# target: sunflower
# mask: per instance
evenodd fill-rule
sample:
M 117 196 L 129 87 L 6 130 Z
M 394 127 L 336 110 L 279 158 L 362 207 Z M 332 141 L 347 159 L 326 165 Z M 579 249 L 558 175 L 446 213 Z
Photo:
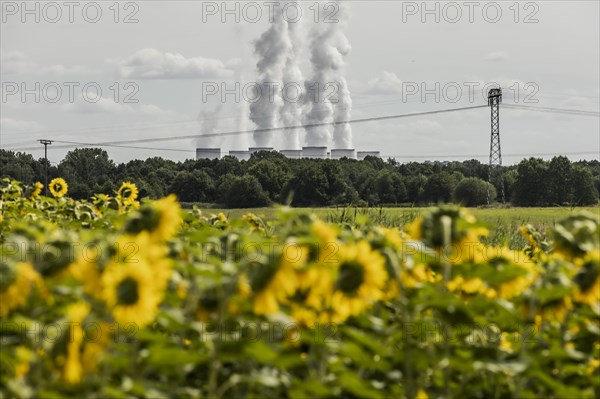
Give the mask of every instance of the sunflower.
M 407 289 L 418 288 L 424 283 L 430 282 L 432 283 L 436 281 L 436 277 L 440 277 L 436 273 L 431 270 L 425 263 L 418 263 L 412 266 L 406 265 L 400 274 L 400 280 L 402 283 L 403 288 Z
M 385 246 L 389 246 L 396 250 L 399 250 L 403 249 L 403 240 L 399 230 L 382 227 L 376 227 L 377 231 L 382 235 Z
M 34 357 L 34 353 L 31 350 L 24 346 L 18 346 L 15 351 L 15 356 L 17 362 L 14 369 L 15 377 L 21 379 L 27 375 L 30 370 L 30 364 Z
M 341 322 L 350 316 L 359 314 L 370 304 L 382 298 L 387 276 L 385 268 L 385 259 L 377 252 L 372 250 L 367 241 L 361 241 L 356 244 L 340 246 L 338 260 L 337 277 L 334 283 L 334 289 L 330 299 L 333 312 L 332 322 Z
M 38 182 L 36 182 L 33 186 L 30 194 L 29 197 L 30 200 L 33 201 L 39 196 L 44 186 L 42 183 Z
M 278 261 L 266 263 L 254 263 L 251 268 L 249 275 L 249 284 L 254 295 L 253 310 L 256 315 L 267 315 L 279 312 L 279 302 L 285 303 L 295 293 L 298 283 L 297 276 L 295 272 L 298 265 L 295 259 L 293 260 L 282 254 Z
M 582 263 L 574 279 L 576 284 L 576 290 L 574 298 L 577 302 L 585 303 L 594 308 L 600 308 L 600 254 L 596 251 L 592 251 L 580 262 Z
M 182 221 L 180 213 L 180 207 L 174 195 L 169 196 L 153 202 L 149 202 L 140 207 L 126 222 L 124 228 L 125 232 L 129 234 L 137 234 L 143 231 L 149 232 L 150 236 L 153 241 L 166 241 L 173 237 L 180 225 Z
M 65 180 L 61 178 L 56 178 L 51 181 L 49 185 L 49 189 L 52 195 L 56 198 L 61 198 L 66 194 L 68 190 L 68 186 Z
M 322 244 L 326 245 L 332 243 L 337 243 L 338 232 L 333 226 L 326 223 L 320 220 L 316 220 L 311 226 L 311 231 L 319 240 Z
M 0 314 L 5 318 L 11 310 L 25 304 L 33 285 L 36 285 L 40 291 L 44 292 L 43 281 L 31 264 L 21 262 L 14 265 L 9 264 L 2 261 L 0 264 Z
M 464 209 L 447 206 L 435 210 L 417 218 L 407 227 L 407 233 L 411 238 L 422 242 L 441 253 L 445 253 L 450 249 L 453 257 L 462 257 L 464 252 L 471 253 L 468 249 L 474 244 L 477 245 L 481 236 L 485 236 L 489 233 L 487 229 L 478 225 L 474 217 L 468 213 Z M 445 232 L 445 228 L 442 222 L 446 218 L 451 218 L 449 242 L 446 242 Z M 452 245 L 451 248 L 443 248 L 448 245 Z
M 90 311 L 90 307 L 89 304 L 82 302 L 71 304 L 67 310 L 67 316 L 71 325 L 69 340 L 67 350 L 67 357 L 64 369 L 64 378 L 68 383 L 75 384 L 80 382 L 83 373 L 80 355 L 80 351 L 84 336 L 83 329 L 81 324 Z
M 112 263 L 108 265 L 102 275 L 103 297 L 108 307 L 112 309 L 112 313 L 116 322 L 120 324 L 135 323 L 140 329 L 153 321 L 158 307 L 162 300 L 164 293 L 161 286 L 157 283 L 152 269 L 145 260 L 140 259 L 137 263 Z
M 155 284 L 158 289 L 164 290 L 168 282 L 172 275 L 172 260 L 167 257 L 168 253 L 168 249 L 165 245 L 154 242 L 150 233 L 144 231 L 135 236 L 122 235 L 117 238 L 115 244 L 118 250 L 115 254 L 117 262 L 128 263 L 146 262 L 149 266 L 152 272 Z
M 296 268 L 297 287 L 293 296 L 289 298 L 291 305 L 291 313 L 293 318 L 299 323 L 308 326 L 312 328 L 315 322 L 320 320 L 328 298 L 330 297 L 333 284 L 333 268 L 329 265 L 321 263 L 310 263 L 302 267 Z M 309 254 L 309 248 L 304 247 L 303 253 Z
M 84 373 L 92 373 L 96 371 L 98 362 L 104 355 L 106 347 L 110 344 L 110 334 L 103 332 L 110 332 L 113 327 L 109 324 L 101 321 L 97 329 L 101 332 L 97 335 L 96 339 L 88 341 L 84 346 L 83 352 L 81 355 L 81 364 Z
M 135 203 L 139 192 L 137 187 L 134 183 L 128 182 L 123 182 L 121 186 L 117 192 L 117 197 L 123 204 L 128 205 Z
M 81 257 L 69 266 L 69 271 L 72 276 L 81 283 L 83 284 L 84 291 L 96 299 L 102 299 L 102 284 L 100 271 L 97 263 L 87 260 Z
M 497 295 L 496 291 L 492 288 L 488 286 L 488 284 L 479 278 L 471 278 L 465 279 L 461 276 L 458 276 L 453 279 L 447 283 L 447 288 L 452 292 L 460 293 L 464 294 L 468 296 L 479 294 L 483 295 L 488 298 L 493 298 Z
M 521 273 L 510 280 L 500 283 L 498 287 L 495 287 L 500 297 L 504 299 L 510 299 L 520 295 L 535 282 L 538 276 L 538 272 L 535 268 L 533 262 L 528 260 L 523 252 L 515 251 L 505 247 L 496 248 L 497 256 L 488 261 L 498 269 L 502 269 L 506 265 L 513 266 L 513 271 L 509 272 L 514 275 Z
M 251 227 L 252 231 L 260 232 L 264 232 L 265 230 L 265 224 L 263 220 L 259 217 L 253 213 L 249 212 L 251 213 L 244 214 L 241 219 L 248 223 Z
M 543 305 L 541 310 L 539 313 L 540 318 L 536 317 L 536 327 L 539 327 L 538 323 L 542 320 L 546 320 L 550 322 L 562 322 L 565 318 L 573 306 L 572 301 L 570 297 L 565 297 L 549 302 Z

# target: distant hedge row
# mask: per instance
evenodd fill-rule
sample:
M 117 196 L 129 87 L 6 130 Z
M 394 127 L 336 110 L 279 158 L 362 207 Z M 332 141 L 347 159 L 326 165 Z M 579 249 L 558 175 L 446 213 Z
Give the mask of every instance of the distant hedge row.
M 159 198 L 174 192 L 182 202 L 216 203 L 229 207 L 254 207 L 277 203 L 290 203 L 295 206 L 324 206 L 338 204 L 371 205 L 394 204 L 413 204 L 417 205 L 458 202 L 468 206 L 487 204 L 488 191 L 494 199 L 500 191 L 500 180 L 494 181 L 490 191 L 487 184 L 488 166 L 477 161 L 405 163 L 368 156 L 364 161 L 349 160 L 289 159 L 276 152 L 254 153 L 249 161 L 239 161 L 231 156 L 218 160 L 190 160 L 176 162 L 158 157 L 118 164 L 111 160 L 105 150 L 85 148 L 70 151 L 58 165 L 49 165 L 49 179 L 60 176 L 66 179 L 70 186 L 69 195 L 76 199 L 86 198 L 95 193 L 113 193 L 121 181 L 133 180 L 140 189 L 141 197 Z M 600 161 L 571 162 L 567 157 L 555 157 L 550 161 L 534 158 L 525 159 L 517 165 L 501 168 L 506 199 L 518 206 L 589 205 L 597 203 L 600 186 Z M 29 154 L 0 150 L 1 177 L 9 177 L 30 184 L 44 179 L 44 159 L 35 159 Z

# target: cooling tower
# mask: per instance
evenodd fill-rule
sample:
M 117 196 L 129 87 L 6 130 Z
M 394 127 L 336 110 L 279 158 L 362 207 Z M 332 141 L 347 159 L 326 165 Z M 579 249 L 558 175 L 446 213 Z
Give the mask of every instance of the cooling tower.
M 358 151 L 357 154 L 357 159 L 360 160 L 364 160 L 367 156 L 380 157 L 380 151 Z
M 292 159 L 298 159 L 302 158 L 303 154 L 302 150 L 281 150 L 280 153 L 286 157 Z
M 197 160 L 202 159 L 220 159 L 221 157 L 221 149 L 219 148 L 197 148 L 196 151 L 196 158 Z
M 302 152 L 302 157 L 307 158 L 311 158 L 326 159 L 327 157 L 327 147 L 325 146 L 311 146 L 307 147 L 303 147 Z
M 331 152 L 331 159 L 340 159 L 346 157 L 346 158 L 355 159 L 357 158 L 356 151 L 353 149 L 332 149 Z
M 235 151 L 229 151 L 229 156 L 232 156 L 238 159 L 239 161 L 246 160 L 246 161 L 250 159 L 251 155 L 250 151 L 246 150 L 237 151 L 233 150 Z

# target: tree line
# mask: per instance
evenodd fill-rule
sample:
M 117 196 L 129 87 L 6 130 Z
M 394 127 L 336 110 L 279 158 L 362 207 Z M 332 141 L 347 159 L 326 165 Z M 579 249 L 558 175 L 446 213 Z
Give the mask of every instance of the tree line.
M 69 183 L 69 196 L 80 200 L 98 193 L 113 194 L 122 181 L 132 181 L 139 187 L 141 197 L 158 198 L 174 192 L 182 202 L 212 204 L 233 208 L 256 207 L 277 203 L 305 206 L 354 205 L 358 206 L 407 205 L 422 205 L 455 202 L 468 206 L 486 205 L 489 194 L 494 201 L 500 201 L 501 183 L 499 177 L 490 186 L 488 180 L 488 166 L 476 160 L 445 162 L 420 162 L 400 163 L 393 159 L 384 160 L 376 157 L 368 157 L 364 160 L 290 159 L 276 152 L 261 152 L 253 154 L 250 160 L 244 161 L 228 156 L 218 160 L 201 159 L 177 162 L 157 157 L 117 164 L 110 159 L 106 151 L 98 148 L 83 148 L 70 151 L 58 165 L 48 165 L 48 179 L 61 176 Z M 523 159 L 519 164 L 500 168 L 506 200 L 517 206 L 591 205 L 597 204 L 600 187 L 600 164 L 597 160 L 572 162 L 567 157 L 559 156 L 548 161 L 538 158 Z M 16 179 L 28 184 L 44 180 L 45 161 L 29 154 L 0 150 L 1 176 Z

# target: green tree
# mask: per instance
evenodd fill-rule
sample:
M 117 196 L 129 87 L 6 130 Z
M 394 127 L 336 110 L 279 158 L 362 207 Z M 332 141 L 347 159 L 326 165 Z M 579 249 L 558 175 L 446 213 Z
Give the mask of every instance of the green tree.
M 80 190 L 70 190 L 69 195 L 76 199 L 83 198 L 87 198 L 86 193 L 90 192 L 93 187 L 95 189 L 100 187 L 115 174 L 116 168 L 115 164 L 108 156 L 106 151 L 99 148 L 80 148 L 68 152 L 64 159 L 60 163 L 58 167 L 59 174 L 66 179 L 68 183 L 74 187 L 79 184 L 82 185 Z M 84 186 L 87 186 L 87 190 Z
M 455 200 L 465 206 L 470 206 L 468 207 L 483 205 L 487 203 L 488 191 L 489 190 L 491 202 L 496 199 L 496 190 L 493 185 L 479 178 L 472 177 L 463 179 L 455 188 L 454 195 Z
M 549 205 L 565 205 L 574 203 L 573 171 L 571 163 L 567 157 L 561 156 L 557 156 L 552 159 L 549 164 L 545 183 L 547 187 L 547 200 Z
M 407 200 L 412 203 L 421 203 L 423 200 L 423 193 L 425 185 L 427 182 L 427 178 L 421 174 L 417 174 L 406 178 L 406 182 L 405 184 L 407 192 Z
M 374 180 L 374 188 L 381 204 L 396 204 L 406 200 L 406 188 L 399 174 L 393 171 L 387 170 L 382 170 Z
M 533 206 L 548 205 L 548 187 L 546 181 L 548 166 L 547 162 L 540 158 L 532 158 L 521 161 L 517 168 L 517 178 L 513 186 L 513 200 L 516 206 Z
M 573 167 L 572 174 L 573 196 L 575 205 L 596 205 L 598 201 L 598 191 L 595 186 L 593 176 L 590 170 L 578 165 Z
M 329 185 L 328 181 L 321 168 L 314 162 L 309 162 L 302 165 L 294 174 L 285 186 L 284 191 L 285 197 L 292 196 L 292 205 L 297 206 L 319 206 L 327 203 Z
M 261 185 L 272 201 L 280 201 L 281 192 L 287 180 L 287 176 L 283 169 L 279 164 L 267 159 L 262 159 L 255 163 L 254 163 L 248 168 L 247 173 L 257 178 Z
M 446 172 L 440 172 L 429 177 L 423 189 L 423 196 L 426 202 L 435 203 L 443 202 L 444 203 L 450 202 L 456 186 L 456 181 L 453 176 Z
M 175 177 L 170 187 L 170 192 L 176 194 L 181 201 L 188 202 L 206 202 L 213 198 L 213 194 L 215 186 L 214 181 L 208 174 L 206 171 L 197 169 L 190 172 L 186 171 L 179 172 Z
M 233 208 L 240 208 L 261 207 L 269 204 L 269 198 L 256 177 L 249 175 L 239 176 L 225 175 L 218 187 L 219 198 L 222 203 L 228 207 Z

